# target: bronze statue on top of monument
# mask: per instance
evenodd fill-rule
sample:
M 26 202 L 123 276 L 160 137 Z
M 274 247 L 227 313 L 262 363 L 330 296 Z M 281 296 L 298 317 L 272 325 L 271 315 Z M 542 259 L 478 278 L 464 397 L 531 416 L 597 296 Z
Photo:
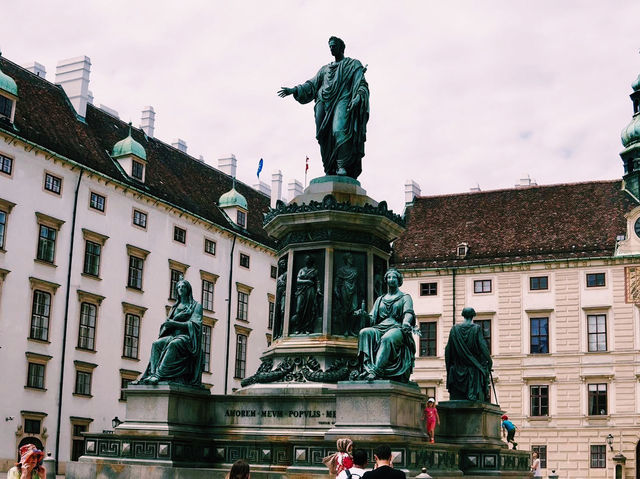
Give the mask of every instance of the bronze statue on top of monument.
M 314 77 L 302 84 L 292 88 L 284 87 L 277 92 L 280 97 L 291 95 L 301 104 L 306 104 L 315 99 L 316 138 L 320 146 L 325 175 L 347 176 L 356 179 L 362 171 L 361 161 L 364 155 L 364 145 L 366 138 L 366 126 L 369 116 L 369 88 L 364 76 L 366 69 L 358 60 L 344 56 L 345 44 L 340 38 L 333 36 L 329 39 L 329 48 L 336 61 L 322 67 Z

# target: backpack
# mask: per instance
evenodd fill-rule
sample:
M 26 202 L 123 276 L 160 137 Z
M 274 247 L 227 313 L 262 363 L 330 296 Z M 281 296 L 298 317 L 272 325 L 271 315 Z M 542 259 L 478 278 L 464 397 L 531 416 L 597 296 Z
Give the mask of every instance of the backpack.
M 350 470 L 351 469 L 345 469 L 346 474 L 348 479 L 353 479 L 351 478 L 356 477 L 359 479 L 361 479 L 361 476 L 358 474 L 352 474 Z

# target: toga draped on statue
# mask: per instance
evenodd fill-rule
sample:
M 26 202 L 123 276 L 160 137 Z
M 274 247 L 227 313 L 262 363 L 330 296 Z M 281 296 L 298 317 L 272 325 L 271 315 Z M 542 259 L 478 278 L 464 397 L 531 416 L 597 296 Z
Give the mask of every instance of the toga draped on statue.
M 461 324 L 457 324 L 451 328 L 448 342 L 445 349 L 445 359 L 447 371 L 447 386 L 452 400 L 465 400 L 488 401 L 489 377 L 492 364 L 492 360 L 482 332 L 482 328 L 469 320 Z
M 378 297 L 374 304 L 371 316 L 374 325 L 361 330 L 359 336 L 359 355 L 362 355 L 362 365 L 366 372 L 374 375 L 378 378 L 393 379 L 403 382 L 407 382 L 414 366 L 416 348 L 410 327 L 402 328 L 404 316 L 408 313 L 412 316 L 412 322 L 415 321 L 411 295 L 399 292 L 399 294 L 391 298 L 386 295 Z
M 320 146 L 325 174 L 334 176 L 339 168 L 344 168 L 348 177 L 357 178 L 363 169 L 361 161 L 364 154 L 364 145 L 366 138 L 366 126 L 369 115 L 369 92 L 368 85 L 364 77 L 365 69 L 359 60 L 345 57 L 343 59 L 323 66 L 313 78 L 294 88 L 294 97 L 301 105 L 315 100 L 316 138 Z M 361 100 L 348 112 L 349 104 L 357 95 Z

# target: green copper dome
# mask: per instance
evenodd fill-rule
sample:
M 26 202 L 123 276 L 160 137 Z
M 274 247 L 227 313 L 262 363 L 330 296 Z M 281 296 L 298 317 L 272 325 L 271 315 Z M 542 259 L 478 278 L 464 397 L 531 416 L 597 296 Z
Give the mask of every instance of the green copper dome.
M 10 77 L 4 73 L 0 69 L 0 89 L 15 96 L 18 96 L 18 90 L 16 82 Z
M 631 144 L 636 142 L 640 140 L 640 115 L 634 117 L 628 125 L 622 130 L 621 135 L 621 139 L 622 143 L 625 148 Z
M 248 204 L 246 198 L 242 195 L 233 187 L 231 190 L 223 194 L 220 198 L 218 203 L 219 207 L 223 208 L 228 207 L 239 207 L 248 210 Z
M 146 152 L 142 145 L 133 139 L 131 135 L 131 129 L 130 127 L 129 134 L 125 139 L 121 140 L 114 145 L 112 153 L 112 157 L 116 158 L 119 157 L 129 155 L 134 155 L 146 161 Z

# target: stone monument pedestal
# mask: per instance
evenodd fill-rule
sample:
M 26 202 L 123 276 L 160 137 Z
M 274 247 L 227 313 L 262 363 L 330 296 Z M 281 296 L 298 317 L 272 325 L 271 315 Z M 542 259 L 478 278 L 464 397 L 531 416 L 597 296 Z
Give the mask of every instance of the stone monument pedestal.
M 506 447 L 501 438 L 501 417 L 503 413 L 498 405 L 474 401 L 453 400 L 439 402 L 437 407 L 441 423 L 436 432 L 439 441 L 455 444 Z

